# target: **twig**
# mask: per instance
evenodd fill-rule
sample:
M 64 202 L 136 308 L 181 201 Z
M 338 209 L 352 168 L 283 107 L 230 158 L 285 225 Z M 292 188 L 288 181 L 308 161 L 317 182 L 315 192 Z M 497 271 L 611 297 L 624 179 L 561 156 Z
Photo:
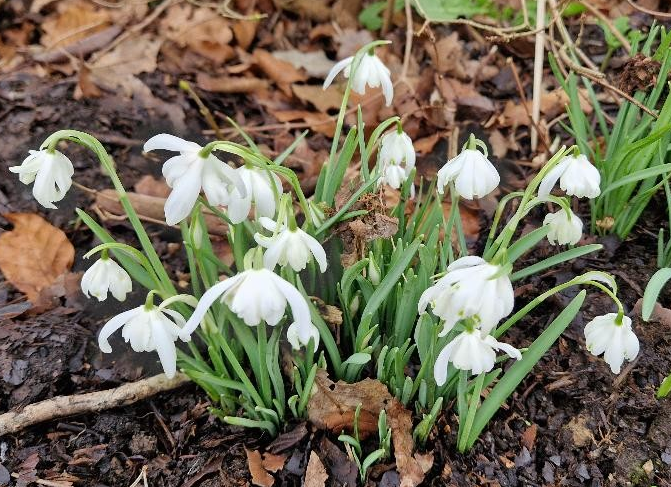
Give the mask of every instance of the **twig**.
M 540 118 L 540 110 L 542 94 L 542 83 L 545 47 L 545 22 L 546 0 L 540 0 L 537 2 L 536 25 L 542 29 L 537 32 L 535 39 L 535 49 L 533 79 L 532 119 L 533 123 L 531 129 L 531 149 L 532 153 L 536 151 L 538 142 L 538 132 L 537 128 Z
M 382 37 L 389 32 L 394 12 L 395 0 L 387 0 L 387 2 L 384 13 L 383 18 L 383 22 L 380 33 Z
M 30 426 L 46 421 L 77 415 L 101 411 L 134 403 L 159 393 L 175 389 L 189 382 L 189 378 L 185 374 L 178 373 L 173 379 L 169 379 L 163 374 L 158 375 L 135 382 L 125 384 L 116 388 L 88 393 L 68 396 L 59 396 L 29 405 L 19 411 L 11 411 L 0 415 L 0 437 L 9 434 L 14 434 Z
M 404 54 L 402 70 L 401 75 L 401 79 L 405 80 L 409 69 L 409 65 L 410 59 L 412 53 L 412 49 L 414 33 L 412 17 L 412 11 L 411 4 L 410 0 L 405 0 L 406 31 L 406 36 Z
M 511 58 L 507 58 L 507 62 L 511 67 L 512 73 L 518 89 L 518 92 L 522 101 L 522 105 L 532 126 L 530 127 L 535 127 L 537 132 L 541 138 L 543 144 L 546 150 L 549 148 L 549 142 L 546 140 L 545 135 L 540 129 L 540 127 L 537 123 L 533 118 L 529 110 L 528 101 L 521 82 L 517 68 Z
M 188 81 L 184 80 L 179 80 L 179 87 L 191 97 L 197 105 L 200 113 L 205 119 L 207 123 L 214 132 L 218 140 L 223 140 L 224 138 L 220 128 L 209 109 L 202 101 L 198 94 L 193 89 Z
M 636 9 L 647 14 L 658 17 L 663 18 L 671 18 L 671 13 L 657 11 L 646 8 L 639 5 L 638 5 L 631 0 L 627 0 L 630 5 Z

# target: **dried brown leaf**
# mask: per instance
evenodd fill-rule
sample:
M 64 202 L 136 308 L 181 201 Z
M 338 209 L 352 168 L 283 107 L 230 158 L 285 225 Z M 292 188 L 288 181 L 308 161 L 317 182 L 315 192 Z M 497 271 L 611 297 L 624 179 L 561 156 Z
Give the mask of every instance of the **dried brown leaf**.
M 213 77 L 205 73 L 199 72 L 196 79 L 197 86 L 206 91 L 224 93 L 251 93 L 267 89 L 270 86 L 268 80 L 247 76 L 240 77 L 234 76 Z
M 317 454 L 313 451 L 311 451 L 310 456 L 306 470 L 305 477 L 304 487 L 324 487 L 328 478 L 325 468 Z
M 325 78 L 336 63 L 328 58 L 327 58 L 323 50 L 304 52 L 295 49 L 283 51 L 275 51 L 272 53 L 275 58 L 291 63 L 296 69 L 304 69 L 307 74 L 312 77 Z
M 157 179 L 150 175 L 144 175 L 137 181 L 133 187 L 136 193 L 163 198 L 167 198 L 170 193 L 171 189 L 163 179 Z
M 340 107 L 342 100 L 342 93 L 338 90 L 336 86 L 331 86 L 324 91 L 321 86 L 295 84 L 291 87 L 295 96 L 305 103 L 309 103 L 315 106 L 321 113 L 326 113 L 330 110 L 337 109 Z
M 532 451 L 535 444 L 537 433 L 537 424 L 532 424 L 522 433 L 520 441 L 522 446 L 526 447 L 528 451 Z
M 275 473 L 283 469 L 287 456 L 283 455 L 275 454 L 265 452 L 263 456 L 262 464 L 265 470 L 269 472 Z
M 80 0 L 59 2 L 56 12 L 46 18 L 41 24 L 43 34 L 40 39 L 41 44 L 48 49 L 54 49 L 70 45 L 88 36 L 109 26 L 110 16 L 106 10 L 99 9 L 91 2 Z
M 340 381 L 336 383 L 330 380 L 326 371 L 320 369 L 317 374 L 308 404 L 308 418 L 317 427 L 339 433 L 344 430 L 351 431 L 356 407 L 361 404 L 361 410 L 359 420 L 359 432 L 362 437 L 366 437 L 370 434 L 377 432 L 377 424 L 380 411 L 384 409 L 391 398 L 386 386 L 377 380 L 367 378 L 362 381 L 351 384 Z
M 413 144 L 415 149 L 417 153 L 425 155 L 432 152 L 436 144 L 441 138 L 441 132 L 437 132 L 431 135 L 414 141 Z
M 239 20 L 234 23 L 232 28 L 235 39 L 241 49 L 246 50 L 250 47 L 255 37 L 259 22 L 255 20 Z
M 417 460 L 413 457 L 413 448 L 414 444 L 412 436 L 412 415 L 395 397 L 387 407 L 388 423 L 392 430 L 392 440 L 396 462 L 396 466 L 401 478 L 400 487 L 415 487 L 421 483 L 424 478 L 424 471 Z
M 258 450 L 252 450 L 245 448 L 248 466 L 252 479 L 252 484 L 261 487 L 272 487 L 274 483 L 274 477 L 268 473 L 268 471 L 263 466 L 261 454 Z
M 254 49 L 253 56 L 255 62 L 259 67 L 270 79 L 274 81 L 281 90 L 288 96 L 292 96 L 291 88 L 291 84 L 297 82 L 306 80 L 307 76 L 288 62 L 280 59 L 264 49 Z
M 14 229 L 0 235 L 0 269 L 6 279 L 27 296 L 31 302 L 37 302 L 40 291 L 55 282 L 57 278 L 66 272 L 72 267 L 75 251 L 64 232 L 55 227 L 38 215 L 27 213 L 10 213 L 3 216 L 14 225 Z

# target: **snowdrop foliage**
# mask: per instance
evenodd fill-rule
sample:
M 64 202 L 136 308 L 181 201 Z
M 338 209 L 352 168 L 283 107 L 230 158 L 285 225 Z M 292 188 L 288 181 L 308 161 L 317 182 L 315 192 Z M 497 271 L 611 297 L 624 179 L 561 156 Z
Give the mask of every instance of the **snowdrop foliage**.
M 94 296 L 100 301 L 104 301 L 107 297 L 109 291 L 119 301 L 124 301 L 127 295 L 132 289 L 132 280 L 126 271 L 118 264 L 108 257 L 103 256 L 92 265 L 84 274 L 81 281 L 81 287 L 84 294 L 88 296 Z
M 379 160 L 381 175 L 379 182 L 381 184 L 386 184 L 395 189 L 400 188 L 403 183 L 410 175 L 415 165 L 416 154 L 410 137 L 403 131 L 396 130 L 383 136 L 380 143 Z
M 308 306 L 305 298 L 294 286 L 268 269 L 249 269 L 214 285 L 202 296 L 197 307 L 181 333 L 183 340 L 188 341 L 191 334 L 199 325 L 214 302 L 219 298 L 234 313 L 249 326 L 259 326 L 263 321 L 271 326 L 276 326 L 285 315 L 285 310 L 288 302 L 290 306 L 294 322 L 291 326 L 293 343 L 306 345 L 310 338 L 319 337 L 312 323 Z
M 455 260 L 447 269 L 447 274 L 430 287 L 421 295 L 418 306 L 418 311 L 423 313 L 430 304 L 434 314 L 444 321 L 443 328 L 439 336 L 445 336 L 455 325 L 458 321 L 467 318 L 473 318 L 485 333 L 489 332 L 502 318 L 510 314 L 514 306 L 514 292 L 509 276 L 501 272 L 500 266 L 488 263 L 482 258 L 474 256 L 468 256 Z
M 147 141 L 144 146 L 144 151 L 148 152 L 159 149 L 178 152 L 179 156 L 174 156 L 164 163 L 162 171 L 165 178 L 172 191 L 165 204 L 165 210 L 166 223 L 174 225 L 185 219 L 191 212 L 202 189 L 210 204 L 217 206 L 227 204 L 229 199 L 229 192 L 228 187 L 232 185 L 243 195 L 247 195 L 245 186 L 240 176 L 234 169 L 211 154 L 205 157 L 201 155 L 202 146 L 168 134 L 158 134 Z
M 522 358 L 520 351 L 510 345 L 499 342 L 490 335 L 478 329 L 465 330 L 458 335 L 440 351 L 435 363 L 434 372 L 437 385 L 442 386 L 447 380 L 448 363 L 452 363 L 456 369 L 468 371 L 475 375 L 491 371 L 494 367 L 496 360 L 496 351 L 503 351 L 510 357 L 518 360 Z
M 609 365 L 613 374 L 619 374 L 624 360 L 632 361 L 639 353 L 639 342 L 631 327 L 632 321 L 629 317 L 612 313 L 596 317 L 586 325 L 584 331 L 587 348 L 593 355 L 598 356 L 604 353 L 604 359 Z
M 592 199 L 600 195 L 600 174 L 596 167 L 592 165 L 585 155 L 582 154 L 578 155 L 570 155 L 563 158 L 556 166 L 551 169 L 543 179 L 539 187 L 538 193 L 540 197 L 546 197 L 559 180 L 561 190 L 565 191 L 567 195 L 571 196 L 584 197 Z
M 33 183 L 33 196 L 44 208 L 57 209 L 54 203 L 62 200 L 71 186 L 74 169 L 70 160 L 57 150 L 42 149 L 38 151 L 29 150 L 29 155 L 20 166 L 13 166 L 8 169 L 12 172 L 18 174 L 21 182 L 27 185 Z
M 109 337 L 122 326 L 122 335 L 126 342 L 129 342 L 134 352 L 157 352 L 164 371 L 167 377 L 171 378 L 175 376 L 176 370 L 176 351 L 175 342 L 180 335 L 185 324 L 184 318 L 176 311 L 169 309 L 146 304 L 121 313 L 110 320 L 103 326 L 98 339 L 99 347 L 103 353 L 111 353 L 112 349 L 109 343 Z
M 271 271 L 278 264 L 283 267 L 289 265 L 294 271 L 299 272 L 305 269 L 312 256 L 318 264 L 321 272 L 325 272 L 327 268 L 327 260 L 325 251 L 319 242 L 313 237 L 298 227 L 292 229 L 269 218 L 261 217 L 258 222 L 267 230 L 274 233 L 270 238 L 257 233 L 253 236 L 257 243 L 267 249 L 263 256 L 264 266 Z
M 547 237 L 549 242 L 554 245 L 576 245 L 582 236 L 583 224 L 579 217 L 569 210 L 568 214 L 564 208 L 555 213 L 551 213 L 546 215 L 543 221 L 543 225 L 549 225 L 549 231 Z
M 393 95 L 393 86 L 390 75 L 390 71 L 378 57 L 372 52 L 364 54 L 361 58 L 361 62 L 352 79 L 351 86 L 354 91 L 359 94 L 364 95 L 366 86 L 373 88 L 381 87 L 385 100 L 386 106 L 391 106 Z M 328 74 L 323 85 L 323 89 L 328 88 L 338 74 L 342 71 L 345 78 L 349 78 L 351 74 L 352 66 L 355 56 L 351 56 L 336 63 Z
M 454 158 L 448 161 L 438 172 L 437 188 L 439 193 L 443 194 L 447 185 L 453 181 L 457 192 L 461 197 L 471 200 L 483 197 L 492 192 L 498 185 L 500 181 L 500 177 L 496 169 L 486 156 L 478 150 L 466 148 Z

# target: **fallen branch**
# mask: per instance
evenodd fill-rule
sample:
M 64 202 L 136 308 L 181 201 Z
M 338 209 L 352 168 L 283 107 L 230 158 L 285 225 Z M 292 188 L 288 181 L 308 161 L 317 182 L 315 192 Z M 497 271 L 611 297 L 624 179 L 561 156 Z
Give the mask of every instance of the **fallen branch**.
M 134 403 L 159 393 L 175 389 L 189 382 L 188 376 L 179 373 L 172 379 L 168 379 L 163 373 L 140 381 L 125 384 L 116 388 L 88 393 L 69 396 L 59 396 L 29 405 L 19 411 L 11 411 L 0 415 L 0 437 L 9 434 L 14 434 L 28 427 L 42 422 L 76 415 L 101 411 Z

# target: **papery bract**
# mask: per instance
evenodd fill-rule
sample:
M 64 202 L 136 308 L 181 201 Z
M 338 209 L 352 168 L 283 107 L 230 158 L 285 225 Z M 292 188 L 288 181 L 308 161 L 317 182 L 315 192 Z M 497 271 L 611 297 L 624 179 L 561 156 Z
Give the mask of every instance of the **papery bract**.
M 84 274 L 81 281 L 81 287 L 84 294 L 88 296 L 95 296 L 99 301 L 103 301 L 107 298 L 108 290 L 118 301 L 124 301 L 127 293 L 132 292 L 132 281 L 129 275 L 121 266 L 111 259 L 107 257 L 103 257 L 96 261 Z
M 364 95 L 366 85 L 372 88 L 381 87 L 385 98 L 386 106 L 390 106 L 393 98 L 393 86 L 390 76 L 390 71 L 378 57 L 373 53 L 367 53 L 362 56 L 358 69 L 356 70 L 352 79 L 351 88 L 357 93 Z M 325 90 L 330 85 L 337 74 L 343 71 L 345 78 L 350 78 L 352 63 L 354 60 L 354 55 L 336 63 L 328 74 L 324 82 L 323 87 Z
M 612 372 L 619 375 L 624 359 L 631 361 L 636 357 L 639 351 L 639 341 L 631 327 L 632 320 L 626 316 L 621 316 L 621 323 L 617 322 L 617 313 L 610 313 L 602 316 L 597 316 L 586 325 L 584 331 L 587 349 L 595 356 L 604 355 L 604 359 L 610 366 Z
M 9 171 L 19 174 L 20 181 L 26 185 L 34 182 L 33 191 L 34 198 L 45 208 L 56 209 L 54 203 L 62 200 L 71 186 L 74 169 L 70 160 L 60 152 L 55 150 L 42 149 L 38 151 L 29 151 L 29 155 L 20 166 L 9 167 Z
M 498 185 L 500 181 L 500 176 L 493 164 L 480 151 L 473 149 L 464 149 L 461 153 L 454 158 L 448 161 L 438 172 L 437 189 L 440 194 L 444 194 L 444 189 L 450 182 L 454 181 L 456 191 L 461 196 L 467 199 L 472 200 L 476 198 L 482 198 L 494 190 Z
M 144 152 L 160 149 L 179 152 L 180 154 L 169 159 L 164 163 L 162 173 L 172 190 L 164 206 L 166 222 L 170 225 L 174 225 L 185 219 L 192 210 L 202 189 L 209 203 L 215 206 L 228 204 L 229 192 L 229 186 L 234 186 L 241 194 L 246 195 L 246 187 L 236 170 L 216 157 L 212 154 L 202 157 L 200 153 L 202 147 L 195 143 L 167 134 L 158 134 L 149 139 L 144 146 Z
M 313 237 L 298 227 L 292 230 L 285 225 L 265 217 L 260 217 L 259 222 L 265 229 L 275 233 L 269 238 L 258 233 L 254 234 L 255 241 L 261 246 L 267 249 L 263 255 L 264 266 L 271 271 L 278 264 L 282 266 L 290 265 L 294 271 L 299 272 L 306 267 L 312 256 L 318 264 L 321 272 L 325 272 L 327 267 L 326 253 L 320 243 Z

